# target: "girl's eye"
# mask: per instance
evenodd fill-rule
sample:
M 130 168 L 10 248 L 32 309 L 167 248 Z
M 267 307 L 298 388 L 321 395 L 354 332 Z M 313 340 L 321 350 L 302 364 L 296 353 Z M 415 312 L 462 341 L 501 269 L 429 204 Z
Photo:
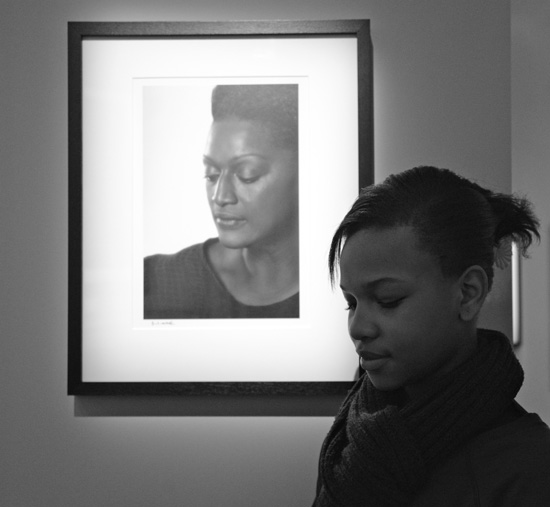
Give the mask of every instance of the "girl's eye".
M 379 306 L 384 309 L 392 309 L 397 307 L 404 299 L 405 298 L 397 298 L 399 299 L 390 300 L 378 301 Z
M 355 301 L 353 300 L 346 300 L 347 304 L 347 307 L 344 309 L 347 311 L 351 311 L 355 310 L 357 305 Z

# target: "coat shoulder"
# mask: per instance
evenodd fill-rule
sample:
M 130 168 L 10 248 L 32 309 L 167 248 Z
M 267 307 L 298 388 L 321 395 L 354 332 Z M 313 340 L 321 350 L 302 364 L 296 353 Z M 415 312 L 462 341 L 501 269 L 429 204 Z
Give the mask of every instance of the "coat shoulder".
M 436 469 L 412 506 L 423 507 L 442 505 L 448 507 L 485 506 L 489 507 L 536 506 L 550 505 L 550 483 L 549 479 L 550 461 L 550 430 L 537 414 L 524 413 L 513 420 L 484 432 L 478 435 L 465 446 L 457 451 Z

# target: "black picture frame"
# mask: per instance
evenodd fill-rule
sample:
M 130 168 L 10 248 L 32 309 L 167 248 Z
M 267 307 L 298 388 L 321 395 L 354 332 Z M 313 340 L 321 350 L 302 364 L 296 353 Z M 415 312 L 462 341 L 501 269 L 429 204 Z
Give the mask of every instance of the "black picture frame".
M 356 124 L 357 139 L 352 142 L 357 148 L 356 167 L 341 169 L 356 172 L 357 190 L 372 183 L 374 178 L 373 123 L 373 63 L 369 19 L 324 21 L 246 21 L 222 22 L 68 22 L 68 92 L 69 180 L 68 187 L 69 225 L 68 252 L 69 256 L 68 275 L 68 395 L 209 395 L 224 396 L 247 395 L 323 395 L 345 394 L 352 384 L 354 371 L 350 369 L 349 380 L 275 380 L 228 381 L 223 379 L 211 381 L 180 381 L 120 379 L 92 380 L 84 377 L 83 365 L 93 346 L 84 346 L 83 330 L 85 305 L 88 298 L 83 262 L 88 256 L 89 243 L 86 239 L 86 229 L 89 225 L 83 201 L 90 200 L 86 193 L 89 182 L 89 169 L 83 161 L 93 152 L 87 144 L 87 132 L 84 124 L 85 108 L 84 56 L 83 45 L 85 41 L 175 41 L 240 40 L 244 41 L 321 40 L 349 39 L 356 42 L 356 83 L 350 83 L 352 89 L 357 90 L 355 117 L 349 119 Z M 350 348 L 344 328 L 340 332 L 343 347 Z

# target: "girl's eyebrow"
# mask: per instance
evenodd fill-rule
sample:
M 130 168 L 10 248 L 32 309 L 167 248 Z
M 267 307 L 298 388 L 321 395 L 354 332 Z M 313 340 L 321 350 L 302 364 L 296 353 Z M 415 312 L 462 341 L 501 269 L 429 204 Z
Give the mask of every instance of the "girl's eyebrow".
M 368 289 L 373 290 L 377 289 L 380 285 L 389 284 L 403 284 L 408 282 L 403 279 L 392 277 L 381 277 L 383 278 L 376 279 L 365 283 L 361 283 L 361 286 Z M 342 291 L 347 291 L 344 285 L 340 283 L 340 287 Z

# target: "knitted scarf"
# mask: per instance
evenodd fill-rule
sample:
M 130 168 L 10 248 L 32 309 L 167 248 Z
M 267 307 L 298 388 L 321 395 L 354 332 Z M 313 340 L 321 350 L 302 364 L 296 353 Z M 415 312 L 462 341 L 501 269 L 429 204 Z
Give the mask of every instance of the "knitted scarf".
M 376 389 L 365 374 L 356 382 L 343 403 L 321 449 L 317 495 L 313 507 L 398 506 L 410 503 L 436 465 L 477 434 L 486 429 L 509 407 L 523 383 L 523 370 L 515 356 L 507 337 L 495 331 L 479 330 L 477 352 L 456 369 L 439 379 L 429 392 L 409 401 L 403 391 L 383 392 Z

